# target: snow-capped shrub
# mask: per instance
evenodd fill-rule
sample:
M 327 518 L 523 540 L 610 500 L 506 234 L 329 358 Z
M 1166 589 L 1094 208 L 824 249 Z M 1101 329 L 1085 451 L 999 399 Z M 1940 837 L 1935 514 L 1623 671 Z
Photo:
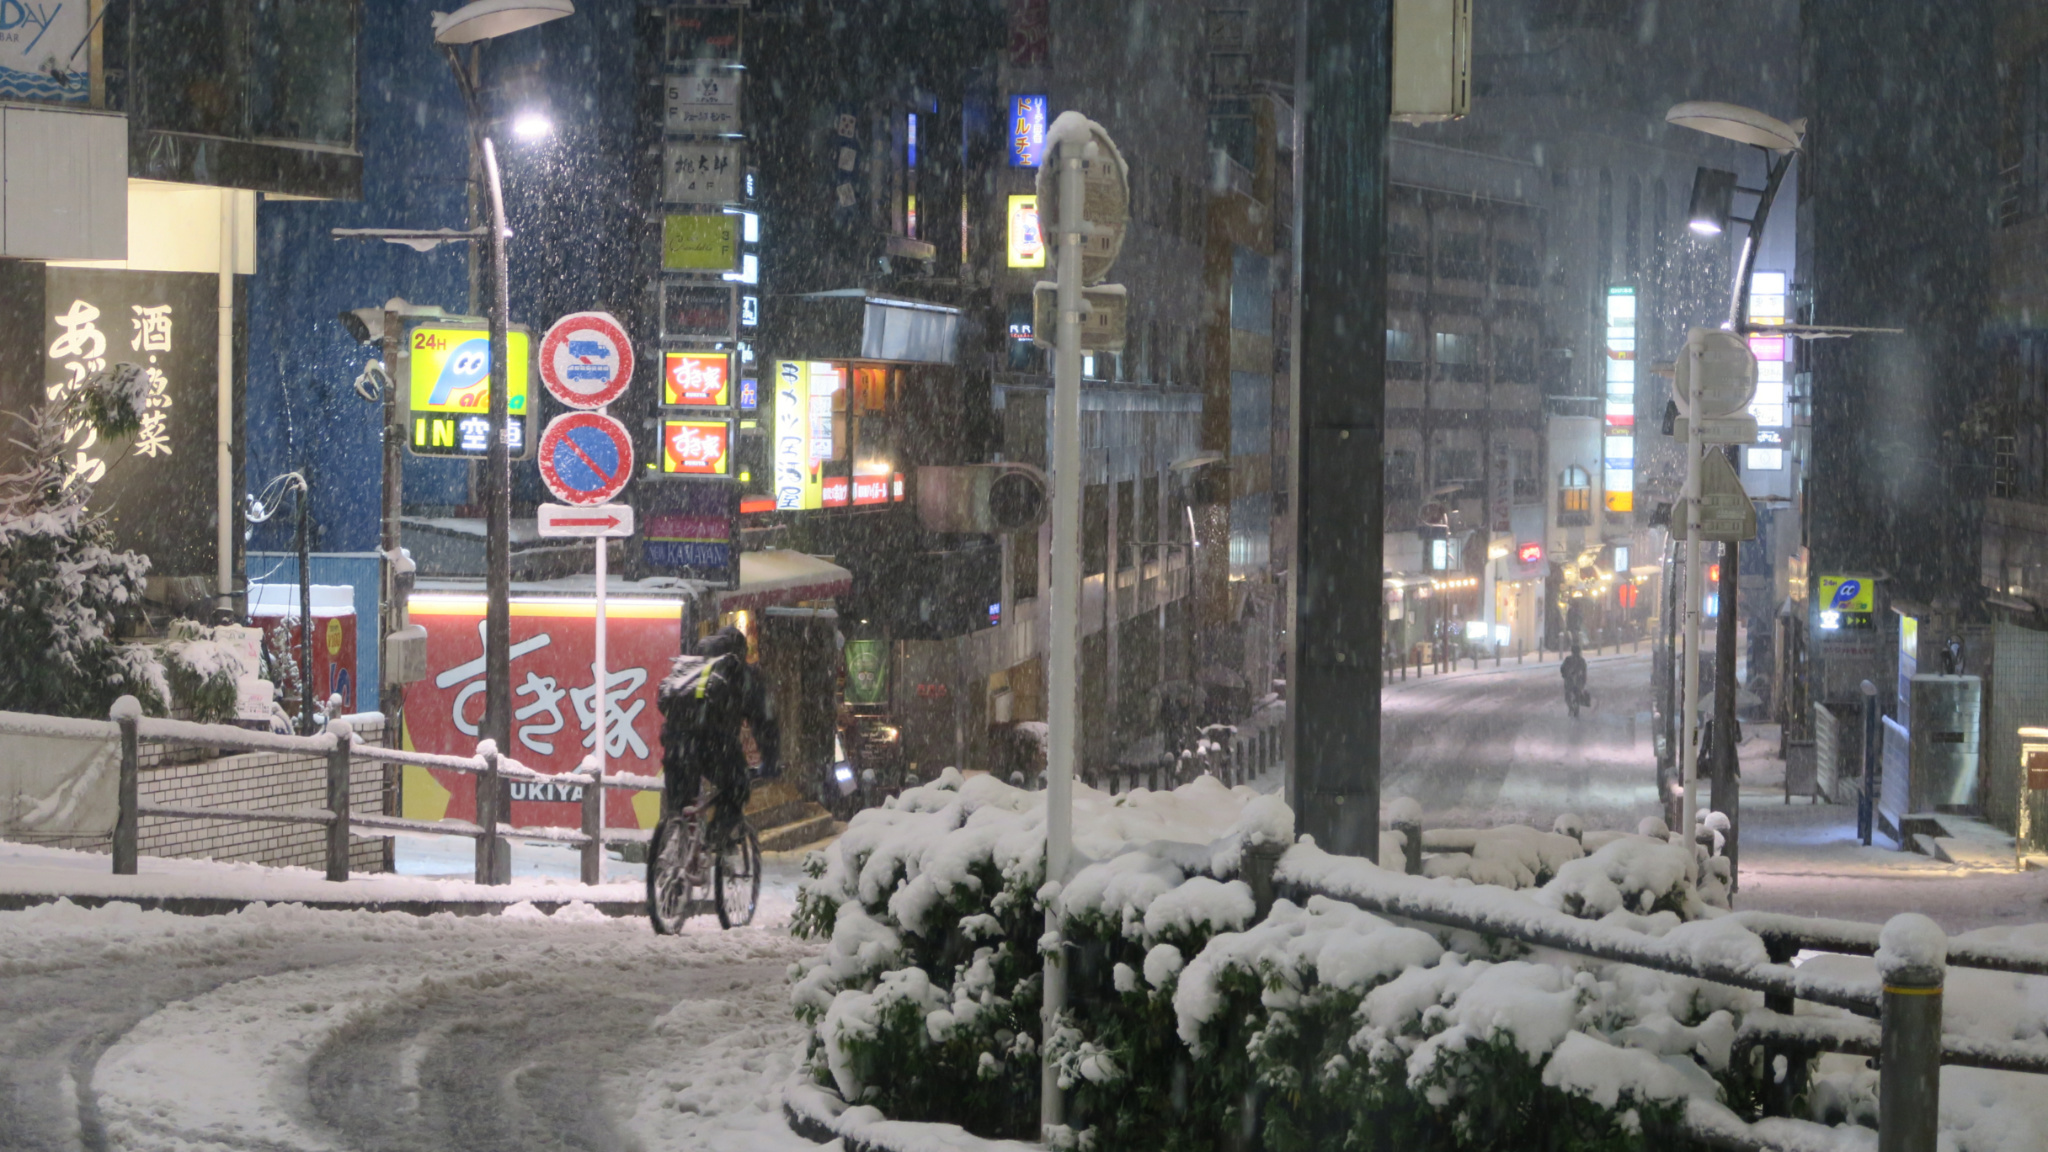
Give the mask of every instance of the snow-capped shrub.
M 1262 920 L 1241 871 L 1248 845 L 1275 851 L 1288 840 L 1293 816 L 1279 801 L 1205 777 L 1172 792 L 1114 796 L 1076 787 L 1075 836 L 1079 867 L 1063 885 L 1043 881 L 1044 794 L 952 772 L 856 818 L 832 850 L 807 862 L 799 930 L 830 936 L 823 954 L 793 969 L 795 1012 L 813 1027 L 809 1067 L 821 1083 L 894 1119 L 954 1122 L 986 1137 L 1037 1135 L 1042 950 L 1064 943 L 1069 997 L 1047 1052 L 1065 1093 L 1069 1143 L 1099 1149 L 1219 1152 L 1255 1146 L 1278 1152 L 1329 1148 L 1623 1150 L 1663 1143 L 1686 1101 L 1704 1099 L 1754 1114 L 1759 1076 L 1731 1059 L 1737 1022 L 1761 998 L 1712 985 L 1392 920 L 1326 897 L 1278 901 Z M 1501 838 L 1537 860 L 1549 883 L 1514 899 L 1743 958 L 1762 944 L 1733 921 L 1715 921 L 1693 887 L 1698 872 L 1681 848 L 1630 834 L 1580 858 L 1574 837 L 1530 830 Z M 1046 934 L 1046 908 L 1062 913 L 1063 943 Z
M 172 625 L 171 640 L 161 650 L 161 660 L 172 703 L 199 723 L 226 723 L 236 716 L 239 697 L 239 680 L 243 672 L 241 662 L 213 639 L 213 630 L 185 620 Z
M 139 603 L 149 560 L 139 554 L 111 549 L 111 530 L 103 515 L 88 509 L 94 478 L 73 470 L 65 454 L 75 427 L 86 423 L 107 440 L 135 430 L 134 373 L 101 372 L 64 392 L 57 402 L 17 419 L 24 429 L 25 464 L 17 471 L 0 474 L 0 699 L 12 710 L 102 718 L 117 697 L 133 693 L 151 712 L 161 712 L 167 691 L 162 669 L 147 650 L 117 641 L 116 615 Z

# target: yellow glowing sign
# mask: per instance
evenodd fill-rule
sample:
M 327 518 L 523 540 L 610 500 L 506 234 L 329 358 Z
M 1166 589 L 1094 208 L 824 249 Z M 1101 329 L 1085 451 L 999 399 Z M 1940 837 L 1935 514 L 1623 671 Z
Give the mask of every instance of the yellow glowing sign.
M 1853 613 L 1871 613 L 1874 609 L 1873 582 L 1867 578 L 1851 576 L 1832 576 L 1824 575 L 1817 578 L 1821 609 Z
M 1035 195 L 1010 195 L 1008 199 L 1008 267 L 1013 268 L 1042 268 L 1046 266 L 1045 244 Z
M 663 232 L 663 269 L 697 271 L 732 271 L 739 267 L 738 252 L 742 217 L 729 213 L 669 215 L 665 217 Z

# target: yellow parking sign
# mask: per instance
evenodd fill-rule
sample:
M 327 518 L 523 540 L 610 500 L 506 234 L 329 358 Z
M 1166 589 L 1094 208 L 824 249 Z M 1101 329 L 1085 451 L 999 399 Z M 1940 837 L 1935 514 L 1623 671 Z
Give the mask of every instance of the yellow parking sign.
M 407 341 L 411 446 L 415 455 L 465 457 L 484 455 L 488 450 L 490 352 L 488 331 L 481 327 L 422 326 L 412 330 Z M 510 447 L 514 457 L 526 456 L 529 420 L 530 336 L 521 329 L 507 332 L 507 385 Z

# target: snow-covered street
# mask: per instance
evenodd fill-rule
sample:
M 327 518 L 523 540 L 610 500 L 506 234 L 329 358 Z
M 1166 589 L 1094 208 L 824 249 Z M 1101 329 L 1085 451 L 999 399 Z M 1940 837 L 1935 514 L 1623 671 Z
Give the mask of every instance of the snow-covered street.
M 767 1149 L 816 1147 L 788 1133 L 777 1105 L 803 1033 L 788 1012 L 786 967 L 814 947 L 787 935 L 794 869 L 775 867 L 756 927 L 726 933 L 702 919 L 678 938 L 656 938 L 642 919 L 611 919 L 575 904 L 550 917 L 519 905 L 502 918 L 259 907 L 227 916 L 185 917 L 117 904 L 87 911 L 64 902 L 0 915 L 0 1119 L 0 1147 L 27 1150 L 118 1149 Z
M 1574 721 L 1565 709 L 1557 658 L 1521 664 L 1483 662 L 1479 670 L 1393 682 L 1383 692 L 1382 797 L 1409 796 L 1420 802 L 1431 824 L 1484 827 L 1504 823 L 1530 823 L 1545 827 L 1560 813 L 1575 812 L 1592 828 L 1633 829 L 1639 818 L 1658 814 L 1648 688 L 1650 659 L 1646 646 L 1642 654 L 1588 656 L 1589 685 L 1597 705 Z

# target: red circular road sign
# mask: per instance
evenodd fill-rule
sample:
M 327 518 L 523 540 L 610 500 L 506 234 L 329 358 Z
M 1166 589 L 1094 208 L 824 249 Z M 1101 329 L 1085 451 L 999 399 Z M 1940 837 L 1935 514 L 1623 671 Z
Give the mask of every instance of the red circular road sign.
M 626 426 L 608 415 L 592 412 L 577 412 L 560 415 L 551 421 L 539 442 L 537 455 L 540 473 L 550 491 L 563 502 L 574 505 L 601 505 L 618 494 L 630 478 L 635 458 Z
M 606 312 L 579 312 L 562 317 L 549 328 L 539 350 L 539 371 L 549 393 L 567 406 L 582 409 L 599 409 L 620 395 L 631 381 L 635 361 L 630 340 L 619 321 Z

